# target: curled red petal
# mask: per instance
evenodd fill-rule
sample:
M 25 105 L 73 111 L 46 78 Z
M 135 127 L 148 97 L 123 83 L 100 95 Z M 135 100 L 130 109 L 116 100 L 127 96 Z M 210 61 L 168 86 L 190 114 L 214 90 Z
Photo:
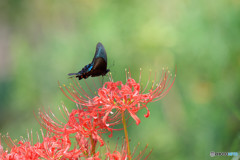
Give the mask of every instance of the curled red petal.
M 139 125 L 141 121 L 136 114 L 129 110 L 128 110 L 131 116 L 136 122 L 137 125 Z

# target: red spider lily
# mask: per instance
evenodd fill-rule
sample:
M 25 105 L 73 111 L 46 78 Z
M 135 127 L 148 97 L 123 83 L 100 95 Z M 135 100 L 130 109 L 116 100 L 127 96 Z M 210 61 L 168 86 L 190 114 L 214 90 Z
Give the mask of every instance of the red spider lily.
M 88 106 L 95 106 L 95 111 L 97 106 L 101 112 L 105 112 L 103 119 L 104 123 L 108 123 L 106 121 L 110 113 L 112 113 L 115 108 L 117 110 L 116 114 L 123 113 L 127 110 L 131 116 L 136 122 L 137 126 L 140 122 L 140 120 L 136 114 L 141 108 L 146 108 L 147 112 L 144 117 L 149 117 L 150 113 L 146 105 L 150 102 L 158 101 L 162 98 L 168 93 L 172 86 L 175 80 L 175 76 L 173 78 L 169 71 L 163 69 L 161 77 L 159 81 L 156 80 L 156 75 L 149 89 L 148 86 L 150 77 L 145 88 L 140 87 L 141 77 L 141 71 L 140 75 L 138 84 L 134 79 L 132 79 L 130 74 L 126 74 L 127 81 L 125 85 L 120 81 L 115 82 L 111 81 L 104 84 L 102 88 L 98 89 L 98 95 L 93 98 L 85 92 L 77 80 L 77 84 L 74 80 L 74 85 L 71 86 L 69 90 L 65 85 L 66 93 L 62 87 L 60 87 L 64 94 L 71 100 L 77 104 Z M 146 92 L 148 87 L 148 92 Z
M 101 147 L 104 143 L 101 137 L 101 133 L 111 132 L 109 136 L 110 138 L 112 135 L 112 129 L 110 127 L 114 125 L 119 124 L 121 121 L 118 119 L 114 119 L 114 117 L 109 116 L 105 124 L 102 120 L 102 116 L 103 118 L 104 114 L 97 110 L 95 112 L 93 109 L 94 107 L 90 108 L 92 109 L 87 110 L 89 107 L 88 108 L 74 109 L 70 114 L 67 109 L 64 105 L 62 110 L 61 108 L 60 111 L 64 118 L 66 122 L 65 123 L 56 118 L 56 117 L 50 110 L 48 114 L 47 112 L 43 110 L 43 111 L 40 110 L 39 114 L 41 119 L 40 123 L 44 128 L 53 133 L 60 135 L 68 135 L 78 133 L 85 136 L 85 138 L 91 138 L 99 142 L 100 142 Z
M 89 138 L 93 138 L 95 140 L 99 141 L 101 146 L 104 144 L 104 143 L 100 135 L 106 132 L 105 130 L 112 132 L 109 127 L 105 124 L 103 122 L 101 119 L 101 115 L 99 114 L 90 113 L 83 110 L 73 110 L 69 117 L 69 120 L 67 124 L 66 123 L 66 128 L 65 133 L 70 134 L 75 133 L 79 133 L 87 137 L 92 136 Z
M 127 145 L 125 140 L 123 143 L 122 141 L 122 145 L 119 149 L 118 143 L 116 143 L 116 145 L 115 150 L 111 153 L 110 149 L 109 148 L 108 146 L 107 148 L 106 159 L 115 160 L 126 160 L 130 157 L 128 157 Z M 131 155 L 132 159 L 134 160 L 138 160 L 142 159 L 146 160 L 149 156 L 151 154 L 152 150 L 145 156 L 144 155 L 145 155 L 148 145 L 141 151 L 140 152 L 137 156 L 136 153 L 138 146 L 139 148 L 139 143 L 134 149 Z M 144 159 L 143 156 L 145 157 Z
M 18 142 L 19 146 L 16 145 L 12 147 L 11 151 L 9 152 L 11 153 L 7 153 L 7 151 L 2 153 L 0 157 L 1 160 L 8 160 L 23 159 L 23 160 L 25 159 L 34 160 L 39 159 L 39 155 L 34 151 L 32 146 L 31 146 L 29 142 L 22 143 L 24 142 L 20 141 Z
M 7 149 L 5 152 L 3 149 L 0 142 L 1 149 L 0 152 L 0 159 L 3 160 L 17 160 L 15 159 L 23 160 L 27 159 L 32 160 L 40 160 L 39 158 L 40 156 L 34 151 L 34 147 L 32 146 L 30 141 L 29 140 L 27 141 L 22 140 L 17 143 L 19 144 L 15 144 L 8 134 L 7 137 L 4 137 L 5 142 L 11 149 L 9 153 L 8 153 Z
M 81 149 L 74 148 L 70 150 L 71 144 L 71 140 L 70 142 L 69 136 L 57 136 L 59 135 L 52 136 L 48 134 L 45 137 L 42 131 L 43 143 L 39 142 L 39 137 L 37 143 L 33 145 L 32 139 L 28 138 L 28 140 L 22 140 L 17 143 L 19 144 L 15 144 L 9 136 L 8 137 L 4 139 L 6 144 L 11 148 L 10 152 L 8 154 L 8 151 L 2 152 L 0 154 L 0 159 L 3 160 L 39 160 L 43 158 L 50 160 L 60 159 L 62 160 L 73 159 L 71 160 L 76 159 L 83 156 L 82 151 Z
M 152 98 L 151 94 L 141 94 L 140 91 L 140 84 L 136 83 L 134 79 L 128 79 L 126 85 L 122 84 L 123 83 L 119 81 L 117 82 L 106 82 L 103 87 L 99 89 L 98 94 L 99 95 L 93 98 L 93 99 L 97 107 L 98 106 L 102 106 L 101 109 L 105 111 L 105 115 L 103 119 L 105 122 L 105 118 L 112 112 L 113 109 L 121 110 L 119 111 L 124 112 L 126 109 L 135 120 L 138 125 L 140 123 L 140 119 L 136 116 L 136 113 L 143 107 L 141 106 L 145 106 L 148 112 L 147 113 L 146 117 L 150 116 L 149 115 L 149 111 L 147 107 L 146 106 L 147 103 L 152 100 Z
M 65 135 L 66 136 L 62 136 L 54 135 L 56 136 L 48 137 L 50 136 L 43 137 L 43 142 L 41 143 L 39 142 L 34 145 L 34 151 L 42 158 L 49 159 L 47 160 L 64 159 L 76 159 L 82 155 L 82 153 L 81 149 L 73 148 L 75 149 L 70 150 L 71 144 L 71 140 L 70 142 L 69 136 Z

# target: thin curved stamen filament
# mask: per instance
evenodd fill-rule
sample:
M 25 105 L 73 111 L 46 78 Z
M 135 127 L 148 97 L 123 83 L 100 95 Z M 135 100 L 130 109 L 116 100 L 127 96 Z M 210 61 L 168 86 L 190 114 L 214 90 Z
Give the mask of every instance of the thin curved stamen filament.
M 141 93 L 144 93 L 149 83 L 151 75 L 151 69 L 150 71 L 147 83 L 144 89 Z
M 91 93 L 94 97 L 94 93 L 93 93 L 85 79 L 84 80 L 84 81 L 88 89 Z
M 75 78 L 75 79 L 77 82 L 78 86 L 75 84 L 76 87 L 81 89 L 83 92 L 84 93 L 80 92 L 87 98 L 90 99 L 89 93 L 88 95 L 83 88 L 81 86 L 78 80 Z

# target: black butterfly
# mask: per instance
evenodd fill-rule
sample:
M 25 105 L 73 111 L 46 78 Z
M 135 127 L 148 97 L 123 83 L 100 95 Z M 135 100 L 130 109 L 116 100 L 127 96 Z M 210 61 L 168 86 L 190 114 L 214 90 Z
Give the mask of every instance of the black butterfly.
M 91 63 L 85 66 L 82 70 L 77 73 L 71 73 L 67 74 L 70 76 L 74 76 L 79 78 L 80 81 L 83 77 L 85 79 L 89 77 L 89 76 L 94 77 L 102 75 L 103 76 L 107 74 L 107 73 L 111 70 L 107 69 L 107 55 L 105 49 L 101 43 L 99 42 L 96 47 L 96 50 L 95 55 Z

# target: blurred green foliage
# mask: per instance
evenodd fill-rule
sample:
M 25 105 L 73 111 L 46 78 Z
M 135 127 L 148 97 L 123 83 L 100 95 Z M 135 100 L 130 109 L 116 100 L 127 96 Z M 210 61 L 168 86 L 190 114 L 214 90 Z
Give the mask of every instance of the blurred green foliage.
M 82 67 L 91 61 L 98 41 L 102 42 L 106 49 L 108 56 L 108 65 L 115 80 L 125 80 L 124 69 L 129 67 L 133 75 L 138 76 L 140 66 L 144 71 L 143 76 L 147 78 L 150 69 L 157 72 L 167 65 L 173 72 L 177 65 L 177 76 L 175 84 L 167 96 L 159 102 L 149 104 L 151 115 L 147 119 L 143 117 L 144 111 L 139 114 L 142 120 L 139 126 L 133 125 L 130 128 L 131 145 L 133 146 L 140 142 L 142 147 L 149 143 L 149 148 L 154 148 L 150 159 L 168 159 L 175 160 L 198 159 L 210 159 L 209 152 L 214 151 L 225 152 L 230 151 L 235 152 L 239 151 L 240 145 L 239 133 L 240 129 L 240 71 L 240 1 L 236 0 L 201 1 L 187 0 L 180 1 L 176 0 L 128 1 L 90 0 L 34 0 L 30 1 L 4 0 L 0 2 L 0 131 L 3 135 L 8 131 L 13 138 L 26 135 L 26 129 L 38 130 L 39 126 L 36 121 L 33 112 L 37 113 L 37 109 L 43 106 L 57 112 L 57 108 L 63 101 L 70 109 L 75 107 L 73 103 L 66 99 L 59 89 L 57 82 L 70 83 L 66 73 L 79 71 Z M 228 157 L 216 157 L 211 159 L 225 159 Z

